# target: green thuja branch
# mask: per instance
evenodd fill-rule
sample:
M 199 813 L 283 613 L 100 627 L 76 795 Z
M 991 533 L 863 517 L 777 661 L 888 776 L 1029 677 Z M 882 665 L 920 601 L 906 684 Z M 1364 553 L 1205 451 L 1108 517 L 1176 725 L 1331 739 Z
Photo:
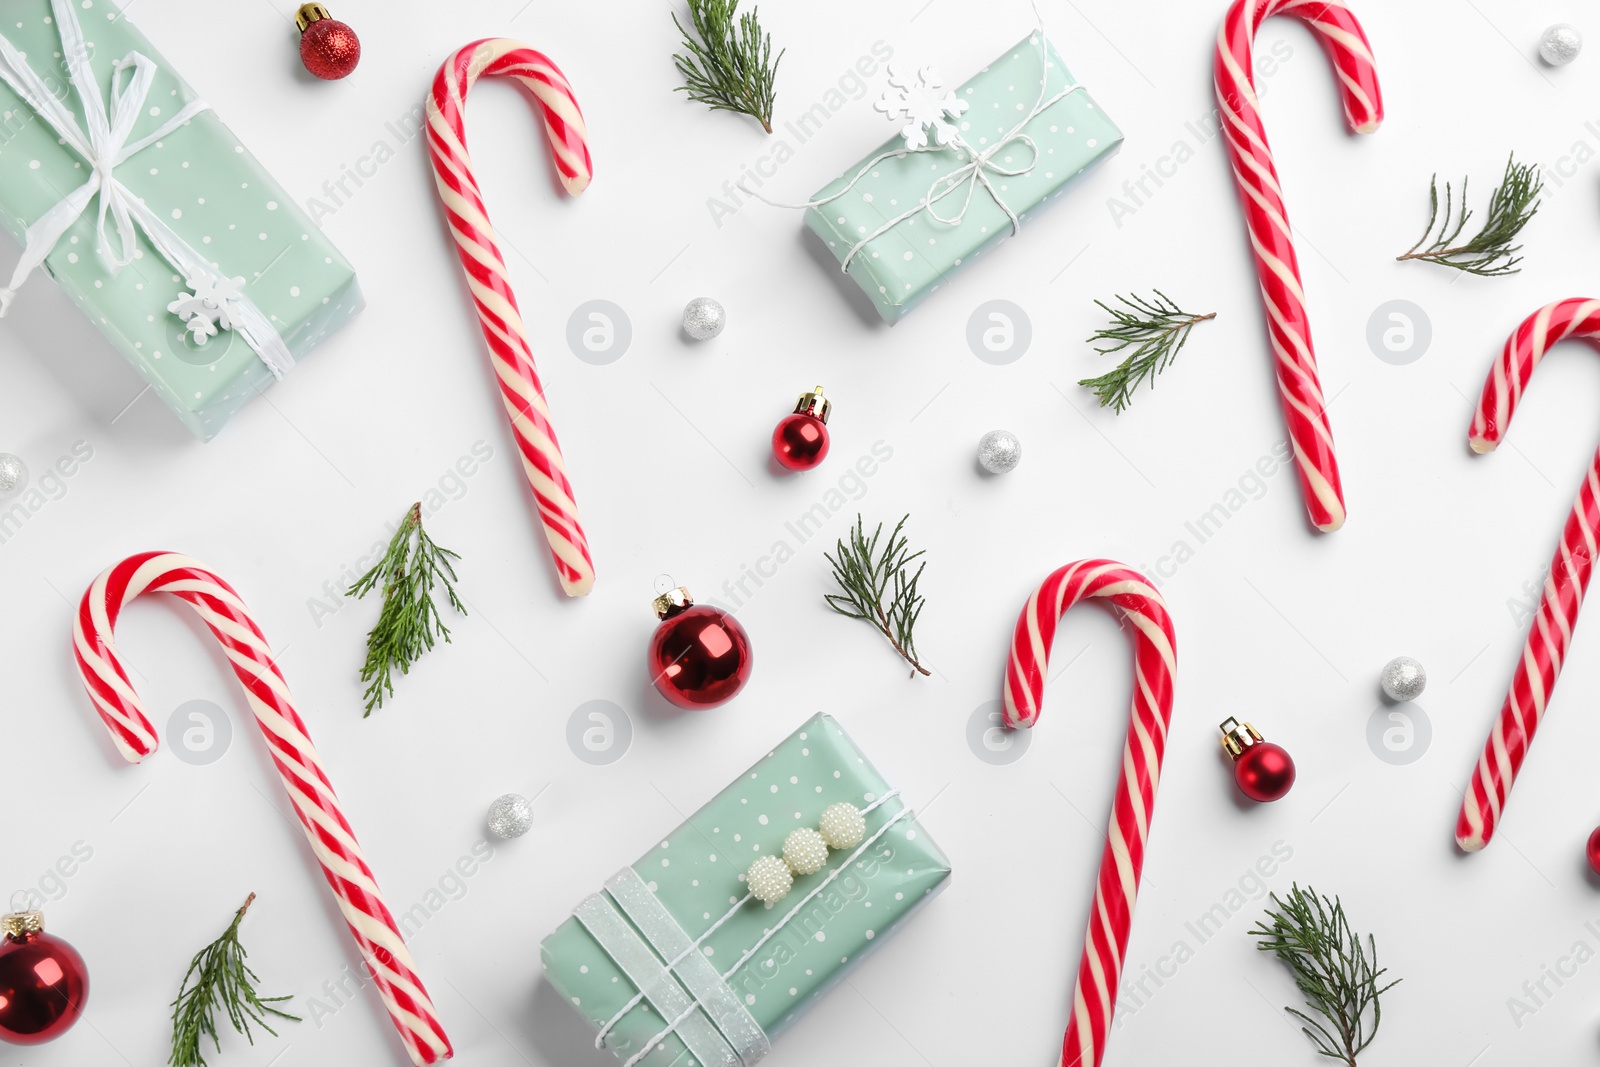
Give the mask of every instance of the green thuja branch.
M 193 957 L 174 1002 L 172 1048 L 168 1063 L 173 1067 L 206 1067 L 201 1047 L 202 1037 L 209 1037 L 220 1054 L 221 1048 L 216 1023 L 216 1011 L 221 1007 L 235 1031 L 245 1035 L 253 1046 L 252 1021 L 274 1036 L 278 1036 L 267 1021 L 268 1015 L 297 1022 L 301 1019 L 272 1006 L 293 998 L 286 996 L 260 998 L 255 987 L 258 977 L 245 962 L 247 953 L 238 939 L 239 927 L 256 894 L 251 893 L 225 932 Z
M 367 637 L 367 655 L 359 677 L 367 684 L 365 717 L 393 694 L 392 671 L 396 666 L 403 675 L 441 637 L 449 644 L 451 637 L 433 597 L 434 586 L 442 584 L 450 605 L 461 615 L 467 614 L 451 583 L 458 579 L 450 561 L 461 558 L 454 552 L 436 545 L 423 529 L 420 502 L 411 507 L 393 537 L 382 560 L 349 588 L 347 595 L 359 598 L 381 587 L 383 602 L 378 621 Z
M 847 617 L 867 621 L 882 633 L 898 653 L 916 672 L 926 676 L 932 673 L 917 660 L 913 631 L 926 600 L 917 589 L 926 562 L 918 563 L 913 573 L 910 565 L 924 555 L 924 551 L 909 552 L 907 538 L 901 533 L 910 515 L 903 517 L 884 541 L 881 522 L 870 537 L 865 536 L 860 514 L 847 542 L 839 539 L 833 554 L 825 554 L 841 593 L 824 595 L 831 610 Z
M 1473 214 L 1466 206 L 1467 182 L 1464 178 L 1458 206 L 1447 182 L 1443 212 L 1440 211 L 1436 174 L 1430 184 L 1430 218 L 1427 228 L 1417 244 L 1396 259 L 1430 262 L 1485 277 L 1503 276 L 1519 272 L 1521 245 L 1511 244 L 1538 211 L 1542 182 L 1536 164 L 1516 164 L 1514 156 L 1509 158 L 1501 185 L 1491 195 L 1485 223 L 1475 235 L 1464 240 L 1460 237 Z M 1429 241 L 1437 225 L 1438 236 Z
M 1195 314 L 1181 310 L 1164 294 L 1155 289 L 1155 298 L 1117 296 L 1120 307 L 1111 307 L 1100 301 L 1094 302 L 1111 316 L 1111 324 L 1095 332 L 1088 340 L 1102 355 L 1132 350 L 1115 369 L 1098 377 L 1080 380 L 1078 384 L 1094 391 L 1102 406 L 1114 406 L 1119 414 L 1130 405 L 1134 391 L 1148 379 L 1154 386 L 1154 377 L 1168 367 L 1186 342 L 1190 331 L 1196 324 L 1215 318 L 1215 313 Z
M 1356 1067 L 1356 1056 L 1372 1042 L 1381 1021 L 1380 996 L 1399 982 L 1380 983 L 1387 969 L 1378 967 L 1374 939 L 1353 933 L 1339 898 L 1328 898 L 1294 884 L 1285 902 L 1274 893 L 1265 918 L 1249 934 L 1257 939 L 1257 949 L 1275 954 L 1289 969 L 1310 1010 L 1284 1009 L 1299 1022 L 1318 1054 Z
M 756 8 L 739 16 L 737 0 L 689 0 L 689 11 L 695 34 L 691 34 L 673 13 L 673 20 L 682 36 L 685 54 L 674 54 L 673 61 L 686 83 L 674 90 L 687 93 L 690 99 L 707 105 L 714 110 L 726 110 L 754 117 L 769 135 L 772 131 L 772 115 L 775 98 L 775 74 L 784 52 L 773 58 L 770 36 L 761 29 Z

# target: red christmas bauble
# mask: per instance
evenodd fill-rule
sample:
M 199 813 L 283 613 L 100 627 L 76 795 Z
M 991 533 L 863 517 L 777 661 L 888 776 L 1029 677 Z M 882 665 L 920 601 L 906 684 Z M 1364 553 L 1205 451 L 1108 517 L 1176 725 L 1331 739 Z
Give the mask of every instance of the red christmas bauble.
M 660 622 L 649 644 L 647 664 L 653 684 L 669 702 L 683 709 L 698 709 L 716 707 L 733 698 L 748 681 L 754 661 L 748 633 L 732 615 L 713 607 L 695 605 L 687 591 L 681 588 L 656 599 L 655 606 Z
M 1258 741 L 1243 752 L 1234 765 L 1235 778 L 1239 788 L 1250 799 L 1260 802 L 1273 802 L 1288 794 L 1296 778 L 1295 765 L 1287 750 L 1271 742 Z
M 79 953 L 66 941 L 43 932 L 43 917 L 37 912 L 25 912 L 4 916 L 5 939 L 0 942 L 0 1041 L 21 1045 L 43 1044 L 60 1036 L 75 1024 L 82 1012 L 90 987 L 85 963 Z
M 829 433 L 826 425 L 831 409 L 831 402 L 824 398 L 822 386 L 818 386 L 815 390 L 802 395 L 793 413 L 785 417 L 777 424 L 772 437 L 772 449 L 776 461 L 787 470 L 800 472 L 812 470 L 821 463 L 828 453 L 830 445 Z
M 1598 828 L 1589 835 L 1586 847 L 1586 855 L 1592 870 L 1600 875 L 1600 828 Z
M 300 47 L 302 61 L 308 72 L 323 80 L 336 80 L 344 78 L 354 71 L 361 57 L 361 45 L 355 31 L 348 25 L 331 17 L 321 4 L 303 4 L 297 15 L 296 22 L 302 32 Z

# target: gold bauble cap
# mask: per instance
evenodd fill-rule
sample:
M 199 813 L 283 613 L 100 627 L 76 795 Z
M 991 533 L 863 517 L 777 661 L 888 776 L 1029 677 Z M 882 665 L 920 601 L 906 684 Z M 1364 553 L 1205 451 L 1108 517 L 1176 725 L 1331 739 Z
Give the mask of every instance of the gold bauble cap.
M 300 6 L 295 17 L 295 24 L 298 30 L 303 33 L 311 23 L 332 18 L 331 14 L 325 6 L 319 3 L 305 3 Z
M 1223 721 L 1219 727 L 1223 735 L 1221 743 L 1224 750 L 1232 760 L 1238 760 L 1245 750 L 1262 741 L 1262 737 L 1250 723 L 1241 723 L 1235 718 L 1231 717 Z
M 6 914 L 0 918 L 0 934 L 9 939 L 20 940 L 31 934 L 43 933 L 44 927 L 44 917 L 42 911 L 30 910 Z
M 824 396 L 823 386 L 819 385 L 811 391 L 801 395 L 794 410 L 796 414 L 803 414 L 811 416 L 826 424 L 831 411 L 831 401 Z
M 658 596 L 652 601 L 652 606 L 659 620 L 664 620 L 694 605 L 694 600 L 687 588 L 681 586 Z

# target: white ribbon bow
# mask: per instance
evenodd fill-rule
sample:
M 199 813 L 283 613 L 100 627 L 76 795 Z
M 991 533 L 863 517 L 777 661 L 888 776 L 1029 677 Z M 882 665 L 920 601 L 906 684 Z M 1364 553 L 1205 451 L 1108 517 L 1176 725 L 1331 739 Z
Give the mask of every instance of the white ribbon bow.
M 89 60 L 89 50 L 71 0 L 51 0 L 70 81 L 84 109 L 87 132 L 11 42 L 0 34 L 0 78 L 59 134 L 63 142 L 89 165 L 89 178 L 27 228 L 23 253 L 8 286 L 0 291 L 0 318 L 7 312 L 17 290 L 42 263 L 73 224 L 98 196 L 97 249 L 116 273 L 135 257 L 136 227 L 146 234 L 154 248 L 190 283 L 214 284 L 223 278 L 199 252 L 187 243 L 114 175 L 115 168 L 210 108 L 204 101 L 193 100 L 151 134 L 131 142 L 132 131 L 145 106 L 159 65 L 146 56 L 133 51 L 113 65 L 110 112 L 99 92 Z M 278 379 L 295 363 L 280 334 L 257 305 L 241 294 L 228 301 L 228 320 Z

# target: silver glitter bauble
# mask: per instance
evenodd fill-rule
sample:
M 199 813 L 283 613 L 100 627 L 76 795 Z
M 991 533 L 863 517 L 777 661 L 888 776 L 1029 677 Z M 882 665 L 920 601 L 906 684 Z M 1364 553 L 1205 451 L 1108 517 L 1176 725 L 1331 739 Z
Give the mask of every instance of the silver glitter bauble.
M 28 470 L 24 462 L 14 454 L 0 453 L 0 496 L 19 491 L 26 485 L 28 478 Z
M 511 792 L 497 798 L 489 807 L 487 819 L 489 831 L 502 838 L 514 838 L 522 836 L 531 828 L 532 822 L 531 804 L 525 797 Z
M 1009 431 L 995 430 L 985 434 L 979 441 L 977 456 L 980 466 L 989 473 L 1000 474 L 1011 471 L 1019 464 L 1021 457 L 1021 447 L 1019 439 Z
M 1581 50 L 1583 42 L 1581 33 L 1569 24 L 1562 23 L 1549 26 L 1540 37 L 1539 54 L 1546 63 L 1555 66 L 1565 65 L 1577 57 Z
M 1426 673 L 1421 663 L 1411 657 L 1401 656 L 1393 659 L 1384 666 L 1380 680 L 1381 689 L 1392 701 L 1403 702 L 1414 700 L 1423 693 L 1427 680 Z
M 726 324 L 726 314 L 722 305 L 711 297 L 696 297 L 687 304 L 683 312 L 682 325 L 686 334 L 693 339 L 703 341 L 717 337 L 723 330 Z

